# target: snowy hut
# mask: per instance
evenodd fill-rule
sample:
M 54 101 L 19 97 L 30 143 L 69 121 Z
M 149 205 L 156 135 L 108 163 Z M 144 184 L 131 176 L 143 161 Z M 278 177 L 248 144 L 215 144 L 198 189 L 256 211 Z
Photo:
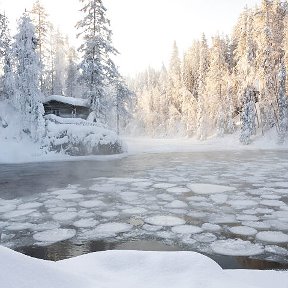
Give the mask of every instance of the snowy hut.
M 43 104 L 45 112 L 45 115 L 53 114 L 60 117 L 65 118 L 78 118 L 87 119 L 87 118 L 90 113 L 89 103 L 87 99 L 75 98 L 71 97 L 67 97 L 59 95 L 54 95 L 50 96 L 44 98 Z

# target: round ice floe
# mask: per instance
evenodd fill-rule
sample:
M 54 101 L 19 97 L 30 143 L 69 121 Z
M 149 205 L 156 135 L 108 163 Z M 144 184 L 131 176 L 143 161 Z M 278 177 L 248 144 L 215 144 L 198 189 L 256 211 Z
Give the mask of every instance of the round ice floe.
M 76 235 L 76 231 L 73 229 L 54 229 L 52 230 L 44 231 L 36 233 L 33 236 L 34 240 L 42 242 L 47 242 L 52 243 L 66 240 L 72 238 Z
M 252 244 L 252 243 L 248 241 L 244 241 L 240 239 L 228 239 L 226 240 L 219 240 L 212 243 L 210 247 L 215 253 L 223 255 L 240 256 L 250 256 L 262 254 L 264 250 L 263 246 L 259 244 Z
M 51 230 L 56 229 L 60 227 L 59 223 L 55 222 L 47 222 L 45 223 L 44 223 L 33 225 L 32 230 L 35 231 L 40 231 Z
M 162 226 L 157 226 L 146 224 L 145 223 L 142 227 L 142 229 L 143 229 L 150 232 L 154 232 L 158 231 L 162 229 Z
M 99 200 L 86 200 L 88 201 L 83 201 L 79 203 L 80 206 L 86 208 L 102 207 L 106 205 L 105 204 L 103 201 Z
M 222 194 L 214 194 L 210 196 L 211 200 L 217 204 L 223 204 L 227 201 L 228 197 L 228 195 Z
M 7 222 L 0 221 L 0 229 L 4 228 L 5 227 L 11 223 Z
M 7 219 L 11 218 L 15 218 L 25 216 L 34 212 L 35 212 L 35 210 L 29 209 L 27 210 L 17 210 L 5 213 L 4 215 L 3 213 L 3 218 Z
M 205 223 L 200 227 L 204 230 L 212 232 L 216 232 L 221 230 L 222 229 L 221 226 L 217 225 L 218 224 Z
M 190 217 L 199 219 L 204 218 L 207 216 L 207 213 L 200 211 L 192 211 L 194 212 L 190 212 L 186 215 L 189 216 L 190 216 Z
M 255 206 L 258 204 L 256 201 L 252 200 L 229 200 L 231 201 L 226 202 L 234 208 L 237 209 L 244 209 Z
M 265 246 L 265 251 L 271 253 L 284 256 L 288 256 L 288 250 L 282 247 L 280 247 L 272 245 L 269 245 Z
M 194 235 L 193 238 L 199 242 L 205 243 L 209 243 L 213 242 L 217 240 L 217 238 L 214 234 L 210 233 L 202 233 L 200 234 Z
M 135 186 L 141 188 L 146 188 L 151 186 L 152 184 L 153 186 L 153 182 L 147 181 L 143 182 L 135 182 L 130 185 Z
M 43 206 L 43 204 L 38 202 L 30 202 L 28 203 L 20 204 L 18 207 L 19 210 L 31 209 L 38 208 L 42 206 Z
M 198 183 L 194 183 L 192 184 L 188 184 L 187 187 L 191 189 L 194 193 L 199 194 L 209 194 L 222 193 L 234 191 L 237 189 L 233 187 L 219 185 L 209 184 Z
M 274 220 L 269 220 L 268 222 L 271 226 L 273 228 L 277 230 L 286 231 L 288 231 L 288 222 L 286 221 L 281 221 L 281 217 L 280 219 Z M 286 218 L 285 220 L 287 220 Z
M 278 231 L 264 231 L 257 233 L 256 238 L 257 239 L 264 242 L 273 243 L 287 243 L 288 241 L 288 235 Z
M 261 198 L 271 200 L 278 200 L 282 197 L 281 196 L 273 194 L 263 194 L 265 195 L 260 195 Z
M 132 201 L 138 198 L 139 194 L 136 192 L 123 192 L 119 194 L 121 195 L 120 196 L 125 200 Z
M 270 207 L 280 207 L 285 205 L 286 204 L 282 201 L 278 200 L 264 200 L 260 201 L 260 204 L 263 205 Z
M 158 183 L 152 186 L 155 188 L 162 189 L 166 189 L 171 188 L 176 186 L 176 184 L 170 183 Z
M 33 226 L 33 224 L 29 223 L 14 223 L 6 227 L 6 230 L 13 231 L 19 231 L 31 229 Z
M 174 199 L 174 197 L 169 194 L 158 194 L 157 197 L 162 200 L 167 201 L 173 201 Z
M 62 213 L 58 213 L 52 216 L 53 219 L 57 221 L 67 221 L 75 219 L 78 215 L 77 212 L 60 212 Z
M 208 201 L 208 199 L 202 196 L 191 196 L 186 198 L 188 199 L 187 200 L 192 202 L 196 201 L 194 202 L 203 202 Z
M 16 205 L 12 204 L 8 204 L 6 205 L 0 206 L 0 213 L 4 213 L 12 211 L 16 209 Z
M 165 206 L 169 208 L 185 208 L 189 206 L 184 202 L 179 200 L 175 200 L 170 203 L 166 205 Z
M 167 192 L 172 193 L 178 194 L 190 192 L 192 191 L 186 187 L 174 187 L 166 189 Z
M 115 234 L 122 233 L 130 231 L 133 227 L 132 225 L 124 223 L 110 222 L 112 223 L 109 223 L 101 224 L 91 231 L 96 237 L 103 236 L 104 237 L 114 236 Z
M 274 210 L 273 209 L 265 208 L 256 208 L 256 212 L 260 214 L 269 214 L 274 212 Z
M 120 191 L 122 189 L 119 189 L 116 185 L 112 184 L 108 184 L 100 185 L 101 184 L 96 184 L 89 187 L 89 190 L 105 193 L 116 192 Z
M 240 221 L 258 221 L 259 219 L 260 218 L 254 215 L 237 215 L 236 219 Z
M 70 194 L 76 193 L 79 191 L 75 189 L 62 189 L 60 190 L 56 190 L 51 193 L 51 194 L 55 195 L 59 195 Z
M 144 208 L 139 207 L 136 207 L 132 208 L 125 209 L 121 212 L 128 214 L 143 214 L 147 212 L 148 211 Z
M 246 221 L 242 222 L 242 225 L 252 227 L 252 228 L 264 230 L 265 229 L 270 229 L 271 227 L 271 225 L 266 222 L 254 221 Z
M 274 216 L 278 218 L 287 218 L 288 220 L 288 211 L 280 211 L 282 210 L 273 212 L 273 216 Z
M 215 224 L 222 224 L 237 223 L 238 221 L 236 219 L 235 215 L 228 214 L 226 215 L 219 215 L 212 217 L 214 216 L 211 216 L 209 221 Z
M 203 231 L 200 227 L 191 225 L 182 225 L 178 226 L 172 227 L 172 232 L 179 234 L 194 234 L 203 232 Z
M 87 228 L 96 226 L 99 222 L 92 218 L 85 218 L 87 219 L 82 219 L 77 221 L 73 223 L 74 226 L 80 228 Z
M 95 215 L 93 214 L 95 213 L 91 212 L 87 211 L 89 210 L 81 210 L 78 212 L 78 216 L 81 218 L 89 218 Z
M 234 226 L 236 227 L 232 227 L 229 229 L 231 233 L 238 235 L 248 236 L 252 236 L 256 234 L 257 232 L 257 230 L 251 227 L 245 226 Z
M 103 217 L 111 218 L 119 216 L 119 212 L 117 211 L 106 211 L 101 214 Z
M 83 197 L 85 197 L 81 194 L 76 193 L 74 194 L 66 194 L 60 195 L 56 197 L 57 199 L 68 200 L 79 199 Z
M 161 226 L 172 226 L 183 225 L 185 224 L 185 220 L 182 219 L 174 216 L 171 216 L 159 215 L 157 216 L 153 216 L 145 219 L 145 222 L 152 225 Z

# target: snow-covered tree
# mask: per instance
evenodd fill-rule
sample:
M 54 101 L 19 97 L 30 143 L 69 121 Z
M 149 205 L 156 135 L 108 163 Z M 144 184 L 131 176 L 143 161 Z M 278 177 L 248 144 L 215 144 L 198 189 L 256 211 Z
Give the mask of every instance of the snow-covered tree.
M 15 41 L 13 46 L 16 68 L 16 86 L 18 97 L 18 107 L 23 117 L 23 122 L 24 130 L 36 141 L 41 140 L 45 130 L 43 114 L 44 114 L 44 109 L 41 100 L 41 94 L 39 86 L 39 82 L 41 67 L 39 56 L 36 50 L 37 44 L 37 39 L 35 33 L 35 29 L 28 15 L 24 14 L 20 19 L 18 25 L 18 31 L 15 37 Z
M 12 101 L 15 95 L 15 88 L 13 68 L 12 65 L 11 40 L 8 22 L 8 19 L 5 14 L 0 14 L 0 64 L 3 70 L 3 75 L 1 78 L 1 93 L 0 98 L 3 97 Z
M 80 89 L 79 85 L 78 80 L 80 76 L 78 67 L 77 62 L 77 56 L 76 52 L 74 48 L 70 48 L 68 54 L 68 62 L 67 69 L 66 73 L 67 75 L 65 83 L 66 90 L 65 91 L 65 95 L 69 97 L 80 97 L 81 90 Z
M 103 121 L 107 105 L 105 97 L 105 88 L 107 84 L 112 82 L 117 77 L 118 73 L 115 65 L 111 58 L 112 55 L 116 55 L 118 52 L 112 45 L 110 25 L 110 21 L 106 17 L 106 9 L 101 0 L 80 0 L 83 5 L 82 11 L 84 15 L 83 19 L 77 23 L 76 27 L 79 31 L 78 36 L 81 36 L 83 40 L 83 44 L 80 46 L 79 51 L 83 56 L 80 67 L 82 73 L 80 78 L 81 82 L 86 88 L 84 95 L 87 98 L 91 100 L 91 107 L 95 112 L 95 121 Z
M 207 74 L 209 67 L 209 50 L 206 38 L 204 34 L 202 34 L 202 37 L 200 47 L 199 71 L 198 90 L 197 113 L 197 130 L 196 132 L 197 138 L 201 140 L 205 140 L 207 136 L 208 130 L 207 132 L 208 128 L 207 126 L 208 122 L 207 118 L 208 116 L 206 112 L 205 114 L 206 95 L 206 82 Z
M 288 128 L 288 109 L 286 91 L 286 69 L 284 63 L 282 63 L 280 70 L 279 76 L 279 80 L 278 101 L 278 108 L 279 128 L 279 143 L 283 143 L 287 134 Z
M 54 62 L 53 66 L 54 70 L 52 74 L 53 79 L 52 84 L 52 94 L 59 95 L 63 95 L 65 87 L 66 71 L 67 64 L 66 63 L 66 56 L 67 52 L 66 52 L 68 44 L 67 43 L 67 39 L 65 39 L 61 33 L 58 29 L 54 36 Z
M 131 101 L 132 93 L 127 86 L 124 80 L 124 79 L 119 77 L 115 84 L 115 89 L 116 115 L 116 119 L 117 133 L 119 136 L 120 130 L 120 122 L 122 122 L 124 126 L 127 125 L 127 121 L 128 121 L 131 115 L 128 109 L 130 108 L 131 110 Z
M 47 80 L 47 75 L 44 75 L 48 73 L 47 67 L 48 65 L 48 38 L 49 30 L 51 25 L 49 21 L 48 20 L 48 15 L 44 7 L 41 2 L 42 1 L 36 0 L 38 1 L 34 2 L 33 6 L 30 12 L 30 16 L 34 25 L 35 25 L 35 35 L 37 39 L 37 50 L 39 54 L 41 67 L 40 78 L 40 88 L 42 92 L 46 89 L 44 87 L 45 85 L 45 77 Z
M 243 144 L 247 145 L 251 143 L 251 137 L 254 133 L 255 135 L 256 127 L 255 121 L 256 117 L 254 93 L 253 87 L 248 86 L 245 91 L 243 97 L 243 104 L 241 116 L 241 123 L 240 142 Z

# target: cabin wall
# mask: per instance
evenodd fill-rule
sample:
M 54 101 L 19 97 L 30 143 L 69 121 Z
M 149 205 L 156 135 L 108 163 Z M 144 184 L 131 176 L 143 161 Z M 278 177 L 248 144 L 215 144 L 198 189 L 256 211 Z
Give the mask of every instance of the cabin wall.
M 69 104 L 56 101 L 50 101 L 48 102 L 43 104 L 45 112 L 45 115 L 52 114 L 64 118 L 78 118 L 87 119 L 88 116 L 90 112 L 90 109 L 86 107 L 78 106 L 74 106 Z

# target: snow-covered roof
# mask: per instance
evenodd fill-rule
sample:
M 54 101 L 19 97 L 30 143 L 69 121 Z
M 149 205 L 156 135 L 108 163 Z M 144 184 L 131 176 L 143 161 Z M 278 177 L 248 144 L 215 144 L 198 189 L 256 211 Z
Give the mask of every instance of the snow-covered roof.
M 63 96 L 61 95 L 50 95 L 52 96 L 45 97 L 43 101 L 43 103 L 47 103 L 51 101 L 56 101 L 68 104 L 75 106 L 78 106 L 89 107 L 89 103 L 88 99 L 76 98 Z

